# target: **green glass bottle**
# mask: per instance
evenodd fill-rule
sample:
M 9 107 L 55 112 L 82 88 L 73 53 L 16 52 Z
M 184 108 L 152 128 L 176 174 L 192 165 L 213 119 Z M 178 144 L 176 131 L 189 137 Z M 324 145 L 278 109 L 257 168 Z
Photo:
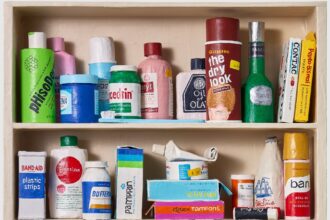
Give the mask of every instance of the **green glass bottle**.
M 264 45 L 264 22 L 249 22 L 249 59 L 249 75 L 245 85 L 243 86 L 244 92 L 243 91 L 244 97 L 244 113 L 243 122 L 256 122 L 260 123 L 265 122 L 274 122 L 274 90 L 272 85 L 265 75 L 265 68 Z

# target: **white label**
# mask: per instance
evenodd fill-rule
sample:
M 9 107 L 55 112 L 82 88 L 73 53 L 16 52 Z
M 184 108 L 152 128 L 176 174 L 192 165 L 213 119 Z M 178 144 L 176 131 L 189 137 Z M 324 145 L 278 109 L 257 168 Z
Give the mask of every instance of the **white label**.
M 295 193 L 305 193 L 310 191 L 310 177 L 309 175 L 307 176 L 299 177 L 295 177 L 289 178 L 285 185 L 285 197 L 288 197 L 290 194 Z
M 141 85 L 136 83 L 110 83 L 109 88 L 110 110 L 115 112 L 117 116 L 141 116 Z
M 105 79 L 99 79 L 98 83 L 99 93 L 99 100 L 102 101 L 108 101 L 108 90 L 109 80 Z
M 142 103 L 141 105 L 144 112 L 158 112 L 158 107 L 159 109 L 158 102 L 158 86 L 157 77 L 158 79 L 157 73 L 143 73 L 141 74 L 142 82 Z
M 254 184 L 252 183 L 238 183 L 238 199 L 237 203 L 238 207 L 253 207 L 254 200 L 254 196 L 253 192 Z
M 270 87 L 264 86 L 254 86 L 250 91 L 250 101 L 254 104 L 259 105 L 268 106 L 272 104 L 272 91 Z
M 117 177 L 117 188 L 116 193 L 117 191 L 116 215 L 117 219 L 138 219 L 142 218 L 142 204 L 143 174 L 143 168 L 118 168 Z

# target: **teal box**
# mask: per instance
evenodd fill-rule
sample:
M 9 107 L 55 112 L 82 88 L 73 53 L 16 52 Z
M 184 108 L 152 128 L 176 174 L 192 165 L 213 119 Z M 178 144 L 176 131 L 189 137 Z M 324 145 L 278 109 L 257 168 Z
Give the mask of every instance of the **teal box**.
M 230 195 L 232 194 L 230 190 L 222 183 L 216 179 L 210 180 L 147 180 L 147 191 L 148 201 L 220 201 L 220 192 L 223 188 L 227 194 Z

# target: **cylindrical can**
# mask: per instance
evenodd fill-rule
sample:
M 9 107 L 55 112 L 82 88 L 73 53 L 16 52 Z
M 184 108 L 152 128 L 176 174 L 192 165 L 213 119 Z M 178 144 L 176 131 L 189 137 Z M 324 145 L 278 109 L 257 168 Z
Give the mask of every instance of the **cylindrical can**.
M 283 151 L 284 167 L 284 182 L 285 186 L 284 190 L 285 196 L 285 219 L 310 219 L 311 200 L 310 191 L 311 184 L 310 179 L 310 167 L 309 154 L 308 137 L 306 133 L 285 133 L 284 138 L 284 147 Z
M 208 166 L 206 162 L 204 161 L 166 161 L 166 176 L 167 180 L 199 180 L 208 179 Z
M 238 207 L 253 207 L 254 205 L 254 181 L 255 177 L 252 175 L 231 175 L 232 183 L 232 190 L 233 194 L 232 199 L 232 204 L 233 208 Z
M 86 169 L 82 181 L 82 189 L 83 195 L 82 199 L 83 203 L 83 219 L 88 220 L 106 220 L 111 219 L 111 189 L 110 176 L 107 170 L 108 164 L 107 162 L 99 161 L 88 161 L 84 164 Z
M 254 219 L 273 220 L 277 220 L 279 219 L 279 215 L 280 209 L 276 208 L 234 208 L 233 211 L 233 218 L 234 220 L 243 219 Z
M 137 67 L 130 65 L 116 65 L 111 67 L 111 78 L 109 82 L 109 94 L 110 110 L 115 112 L 116 118 L 120 118 L 135 119 L 141 118 L 141 81 L 139 76 L 137 73 Z
M 53 70 L 54 66 L 54 54 L 52 50 L 44 48 L 29 48 L 21 50 L 21 108 L 22 122 L 29 123 L 52 123 L 56 121 L 55 98 L 55 86 Z
M 206 20 L 206 32 L 205 57 L 207 106 L 207 120 L 216 121 L 241 121 L 241 77 L 240 73 L 241 43 L 239 40 L 239 20 L 234 18 L 219 17 Z
M 90 123 L 97 122 L 99 113 L 98 102 L 98 90 L 97 88 L 98 80 L 96 76 L 85 74 L 75 74 L 71 75 L 63 75 L 60 77 L 61 91 L 60 89 L 61 117 L 61 123 Z

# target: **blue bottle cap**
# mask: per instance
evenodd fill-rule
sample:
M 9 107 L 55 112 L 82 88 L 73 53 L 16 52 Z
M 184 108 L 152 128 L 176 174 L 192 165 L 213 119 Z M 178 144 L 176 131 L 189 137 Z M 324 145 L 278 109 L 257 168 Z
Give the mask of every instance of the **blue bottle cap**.
M 200 69 L 205 69 L 205 59 L 203 58 L 194 58 L 192 59 L 191 60 L 191 70 Z
M 96 76 L 88 74 L 72 74 L 70 75 L 61 75 L 60 78 L 60 84 L 80 83 L 91 84 L 98 84 L 98 78 Z

